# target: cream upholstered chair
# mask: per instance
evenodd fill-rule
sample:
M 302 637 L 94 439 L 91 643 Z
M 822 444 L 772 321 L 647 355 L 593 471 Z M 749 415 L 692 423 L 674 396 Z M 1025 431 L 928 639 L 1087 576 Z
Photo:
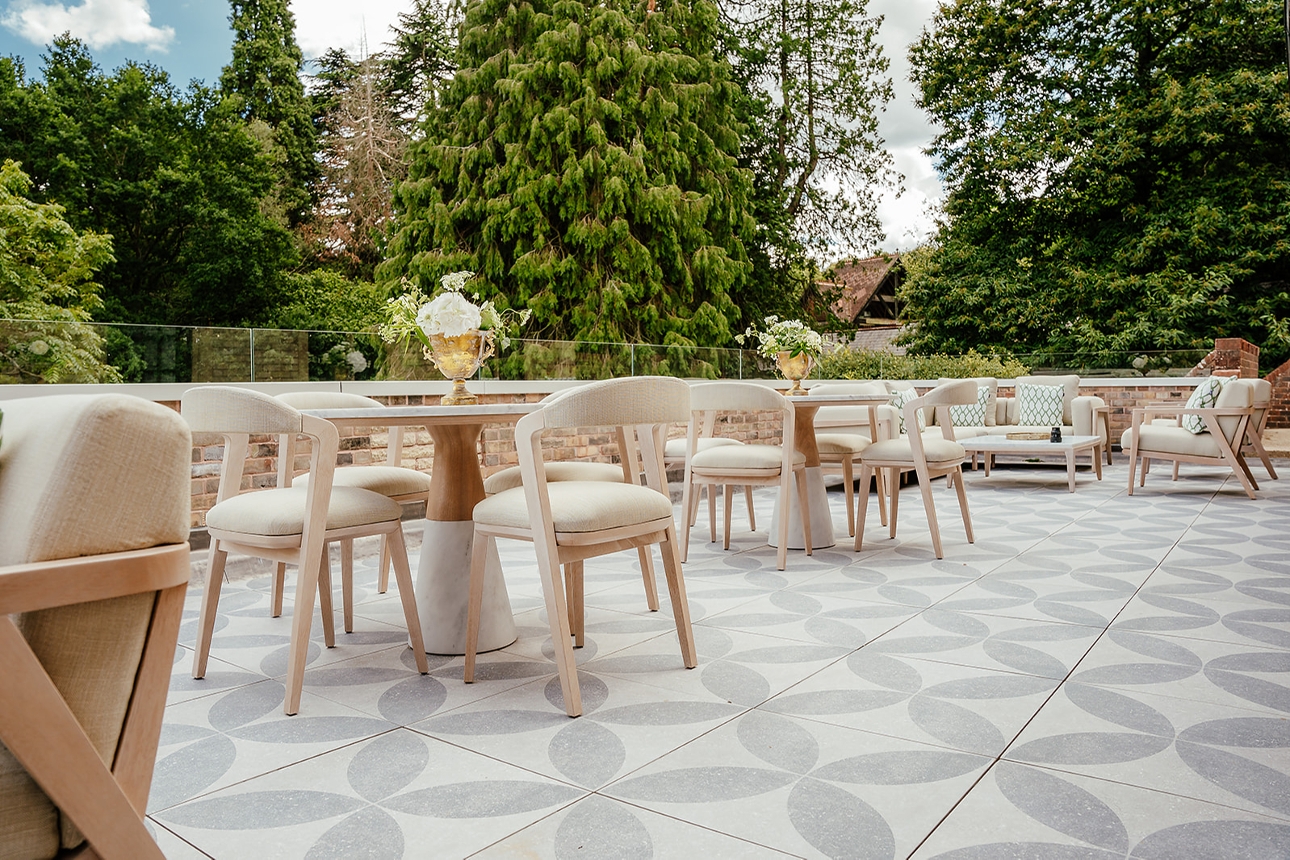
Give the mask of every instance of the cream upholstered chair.
M 705 420 L 700 426 L 697 442 L 697 450 L 704 451 L 716 447 L 742 445 L 742 441 L 726 437 L 714 436 L 715 413 L 707 413 L 709 420 Z M 684 437 L 667 439 L 664 450 L 664 469 L 684 468 L 687 459 L 688 435 Z M 744 492 L 750 531 L 756 530 L 752 491 L 752 485 L 744 485 Z M 693 527 L 698 510 L 697 503 L 692 512 L 688 527 Z M 715 498 L 711 492 L 708 496 L 710 511 L 714 510 Z
M 401 465 L 403 444 L 403 426 L 388 427 L 386 465 L 347 466 L 335 469 L 333 487 L 356 487 L 376 492 L 402 504 L 429 501 L 430 475 Z M 356 408 L 384 408 L 383 404 L 371 398 L 343 392 L 307 391 L 279 394 L 276 398 L 298 410 Z M 352 632 L 353 539 L 341 539 L 340 544 L 344 628 L 346 632 Z M 278 486 L 307 485 L 308 473 L 295 479 L 295 435 L 280 435 L 278 463 Z M 279 563 L 273 586 L 272 616 L 281 616 L 286 565 Z M 383 543 L 378 565 L 378 594 L 387 592 L 390 561 L 387 549 Z
M 483 499 L 475 508 L 464 680 L 474 681 L 485 567 L 489 547 L 498 537 L 534 542 L 564 704 L 569 716 L 581 715 L 582 706 L 571 637 L 583 638 L 583 562 L 589 558 L 657 543 L 661 550 L 684 666 L 694 668 L 697 658 L 677 546 L 676 526 L 661 462 L 665 426 L 688 418 L 691 392 L 684 381 L 667 377 L 635 377 L 591 383 L 562 393 L 519 421 L 515 433 L 523 485 Z M 548 481 L 541 457 L 541 437 L 545 430 L 595 426 L 629 426 L 640 443 L 647 486 L 629 482 Z
M 1251 500 L 1258 487 L 1241 453 L 1241 447 L 1254 412 L 1252 380 L 1234 379 L 1223 386 L 1212 408 L 1189 408 L 1163 404 L 1133 409 L 1131 426 L 1121 436 L 1121 449 L 1130 452 L 1128 494 L 1133 494 L 1139 459 L 1144 465 L 1138 484 L 1144 487 L 1147 461 L 1160 459 L 1183 463 L 1227 466 L 1233 470 Z M 1200 433 L 1194 433 L 1180 425 L 1182 415 L 1199 415 L 1205 429 Z M 1177 422 L 1162 422 L 1154 416 L 1179 415 Z
M 1247 448 L 1258 457 L 1271 479 L 1278 480 L 1277 475 L 1267 451 L 1263 444 L 1262 437 L 1271 411 L 1272 391 L 1272 384 L 1265 379 L 1249 379 L 1253 413 L 1249 421 L 1242 451 Z
M 640 465 L 634 435 L 629 428 L 616 427 L 620 464 L 578 461 L 544 461 L 542 465 L 548 483 L 574 481 L 621 483 L 640 483 Z M 651 552 L 648 546 L 639 546 L 637 550 L 649 611 L 658 611 L 659 605 Z M 484 479 L 484 490 L 487 497 L 522 485 L 522 475 L 519 465 L 500 470 Z M 543 403 L 550 402 L 572 389 L 564 389 L 543 399 Z
M 865 406 L 835 406 L 822 408 L 815 414 L 816 441 L 821 467 L 839 470 L 842 474 L 849 535 L 854 536 L 856 527 L 854 493 L 855 464 L 860 454 L 873 442 L 892 435 L 890 426 L 879 422 L 879 427 L 870 427 L 869 408 Z M 886 383 L 879 381 L 845 383 L 822 383 L 812 386 L 807 395 L 821 396 L 855 394 L 884 394 L 888 391 Z M 875 473 L 881 522 L 885 525 L 887 521 L 886 507 L 883 501 L 882 474 Z M 868 494 L 867 484 L 862 491 Z
M 284 708 L 287 715 L 298 713 L 308 647 L 315 589 L 319 593 L 326 646 L 334 647 L 335 639 L 327 545 L 333 541 L 380 534 L 388 544 L 417 667 L 423 675 L 428 669 L 402 532 L 400 505 L 383 495 L 356 487 L 333 486 L 339 432 L 329 421 L 307 415 L 268 395 L 244 389 L 215 386 L 190 389 L 182 397 L 182 413 L 195 433 L 221 434 L 225 443 L 217 504 L 206 513 L 206 524 L 211 539 L 206 587 L 203 596 L 194 657 L 193 678 L 205 677 L 226 557 L 232 551 L 298 566 Z M 241 493 L 241 482 L 251 434 L 304 435 L 311 439 L 309 485 Z
M 936 558 L 944 557 L 930 481 L 933 477 L 947 476 L 955 486 L 968 542 L 975 542 L 962 474 L 962 464 L 966 456 L 964 448 L 956 441 L 949 406 L 977 403 L 977 382 L 967 379 L 940 385 L 921 396 L 905 402 L 902 409 L 905 426 L 913 431 L 896 438 L 873 443 L 861 455 L 860 479 L 863 486 L 873 471 L 883 469 L 889 473 L 884 484 L 891 489 L 888 513 L 889 536 L 894 539 L 897 527 L 900 473 L 913 472 L 917 475 Z M 935 414 L 926 416 L 931 426 L 933 417 L 941 435 L 917 432 L 919 409 L 934 410 Z M 853 549 L 858 552 L 862 547 L 867 504 L 860 505 Z
M 43 396 L 5 402 L 4 439 L 0 447 L 0 742 L 0 856 L 13 860 L 70 856 L 161 860 L 162 854 L 143 822 L 190 570 L 189 555 L 191 439 L 186 425 L 171 408 L 121 394 Z
M 682 534 L 682 558 L 687 559 L 690 528 L 697 502 L 698 487 L 723 486 L 725 502 L 724 548 L 729 549 L 731 510 L 730 486 L 778 485 L 780 489 L 780 508 L 777 564 L 780 571 L 786 567 L 791 486 L 795 477 L 807 555 L 811 554 L 810 513 L 805 481 L 805 456 L 794 448 L 795 412 L 792 402 L 774 389 L 748 382 L 712 382 L 693 385 L 688 439 L 690 447 L 695 450 L 701 424 L 721 412 L 780 412 L 783 422 L 782 445 L 750 445 L 715 447 L 695 452 L 687 461 L 682 506 L 686 526 Z M 710 494 L 710 540 L 716 540 L 715 507 L 711 505 Z

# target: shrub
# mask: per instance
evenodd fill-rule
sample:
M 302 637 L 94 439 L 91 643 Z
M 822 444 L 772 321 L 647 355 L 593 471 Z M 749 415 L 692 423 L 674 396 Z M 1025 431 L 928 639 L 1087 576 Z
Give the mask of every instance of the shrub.
M 1028 374 L 1030 368 L 1010 355 L 984 355 L 971 350 L 964 354 L 955 356 L 941 354 L 921 355 L 897 355 L 886 351 L 840 348 L 821 356 L 814 377 L 826 379 L 844 379 L 933 380 L 939 378 L 963 378 L 983 376 L 1008 379 Z

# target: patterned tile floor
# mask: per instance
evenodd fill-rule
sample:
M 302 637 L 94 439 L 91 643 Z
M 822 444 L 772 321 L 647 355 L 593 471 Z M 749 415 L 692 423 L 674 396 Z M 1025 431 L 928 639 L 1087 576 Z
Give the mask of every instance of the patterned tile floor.
M 300 716 L 280 714 L 289 620 L 268 618 L 268 577 L 247 574 L 225 586 L 207 679 L 188 677 L 200 588 L 191 593 L 149 806 L 150 822 L 168 857 L 261 858 L 475 857 L 502 858 L 794 857 L 1265 860 L 1290 855 L 1290 480 L 1268 481 L 1254 503 L 1218 471 L 1185 467 L 1177 484 L 1161 469 L 1131 498 L 1123 458 L 1100 483 L 1081 469 L 1076 494 L 1065 492 L 1065 471 L 1036 465 L 968 475 L 976 544 L 966 544 L 952 493 L 935 486 L 947 558 L 935 560 L 917 492 L 907 489 L 896 541 L 871 517 L 864 552 L 852 553 L 848 539 L 811 557 L 795 551 L 781 573 L 762 533 L 738 531 L 729 553 L 696 528 L 686 575 L 700 658 L 698 669 L 684 671 L 668 611 L 647 613 L 633 553 L 587 563 L 587 645 L 578 653 L 586 715 L 573 721 L 562 714 L 531 546 L 501 543 L 503 566 L 520 630 L 516 644 L 482 657 L 478 683 L 461 683 L 461 658 L 432 657 L 429 677 L 415 673 L 394 593 L 378 596 L 370 557 L 358 572 L 356 631 L 325 650 L 318 623 Z M 841 492 L 829 492 L 836 527 L 846 533 Z M 768 524 L 773 495 L 758 493 L 758 523 Z

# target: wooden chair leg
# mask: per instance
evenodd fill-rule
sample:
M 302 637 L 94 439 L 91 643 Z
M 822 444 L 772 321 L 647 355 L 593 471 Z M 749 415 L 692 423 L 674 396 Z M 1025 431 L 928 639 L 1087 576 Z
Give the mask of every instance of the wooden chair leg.
M 324 641 L 327 648 L 335 648 L 335 635 L 333 593 L 330 574 L 330 561 L 328 549 L 325 545 L 318 573 L 318 583 L 319 603 L 324 635 Z
M 860 468 L 860 485 L 864 490 L 858 509 L 854 534 L 853 551 L 861 551 L 864 534 L 864 529 L 867 516 L 869 475 L 874 471 L 862 462 Z M 879 504 L 881 509 L 881 484 L 879 480 Z
M 271 600 L 272 604 L 271 609 L 271 617 L 277 618 L 281 616 L 283 608 L 283 600 L 285 580 L 286 563 L 282 562 L 275 563 L 275 571 L 272 586 Z
M 409 637 L 414 656 L 414 661 L 420 674 L 425 675 L 429 670 L 424 643 L 423 632 L 421 627 L 401 523 L 395 529 L 385 535 L 382 542 L 386 550 L 384 554 L 390 557 L 395 574 L 400 599 L 409 633 Z
M 966 536 L 969 543 L 974 543 L 974 537 L 965 488 L 960 466 L 959 473 L 955 482 L 959 504 L 964 523 Z
M 930 476 L 921 468 L 918 472 L 920 488 L 931 534 L 934 551 L 937 559 L 943 559 L 943 552 L 935 510 L 933 494 L 930 484 Z
M 1128 495 L 1133 495 L 1135 484 L 1135 473 L 1138 463 L 1138 441 L 1135 436 L 1131 441 L 1129 456 L 1128 483 Z
M 874 469 L 872 471 L 880 518 L 880 524 L 884 527 L 888 525 L 888 507 L 886 495 L 887 492 L 883 469 Z M 861 484 L 867 501 L 862 506 L 867 505 L 868 487 L 862 480 Z
M 583 595 L 583 579 L 584 569 L 582 561 L 567 563 L 564 567 L 565 587 L 566 591 L 565 596 L 569 620 L 569 624 L 575 648 L 582 648 L 585 643 L 585 627 Z
M 677 547 L 675 526 L 669 525 L 665 531 L 666 539 L 659 544 L 669 591 L 683 662 L 686 668 L 693 668 L 697 666 L 697 651 L 690 618 L 680 559 Z
M 1172 481 L 1176 482 L 1179 478 L 1180 462 L 1176 460 L 1173 462 L 1172 473 Z
M 208 555 L 207 575 L 200 611 L 192 674 L 195 679 L 201 679 L 205 676 L 217 612 L 219 597 L 228 553 L 221 549 L 218 539 L 212 539 Z
M 306 552 L 298 570 L 292 620 L 292 628 L 288 659 L 288 668 L 284 701 L 284 713 L 292 716 L 299 712 L 305 670 L 307 663 L 315 592 L 319 589 L 319 573 L 328 563 L 328 547 L 324 544 L 317 564 L 311 564 Z
M 482 535 L 476 530 L 473 536 L 469 582 L 466 648 L 463 675 L 465 683 L 473 683 L 475 678 L 475 667 L 482 610 L 482 600 L 487 556 L 494 538 Z
M 756 531 L 754 506 L 753 501 L 753 489 L 752 485 L 744 485 L 745 497 L 748 514 L 750 531 Z
M 582 714 L 582 707 L 576 662 L 573 654 L 572 637 L 560 568 L 555 547 L 550 547 L 548 553 L 537 547 L 537 559 L 545 606 L 547 611 L 556 667 L 560 682 L 567 714 L 573 718 Z
M 644 587 L 649 611 L 659 611 L 659 606 L 655 574 L 652 562 L 652 554 L 648 546 L 638 547 L 638 557 L 641 568 Z
M 731 524 L 733 495 L 733 487 L 730 485 L 724 485 L 722 489 L 724 508 L 723 539 L 723 549 L 728 551 L 730 547 Z
M 693 529 L 697 508 L 697 497 L 698 489 L 692 480 L 684 487 L 682 499 L 682 521 L 687 524 L 680 531 L 680 550 L 683 563 L 688 560 L 688 549 L 691 530 Z
M 391 561 L 388 543 L 383 541 L 380 557 L 378 563 L 378 579 L 377 592 L 383 594 L 388 591 L 389 575 L 391 565 Z
M 1261 462 L 1270 479 L 1274 480 L 1278 480 L 1277 474 L 1270 459 L 1269 455 L 1259 436 L 1255 434 L 1249 434 L 1248 438 L 1251 446 Z
M 342 590 L 343 622 L 344 633 L 353 633 L 353 539 L 341 539 L 341 568 Z M 386 554 L 382 550 L 382 555 Z
M 889 471 L 889 482 L 890 489 L 888 518 L 889 516 L 889 538 L 894 539 L 896 535 L 901 474 L 899 470 L 892 467 Z
M 853 474 L 853 460 L 848 456 L 843 458 L 841 465 L 842 469 L 845 503 L 849 535 L 853 537 L 855 533 L 855 508 Z
M 716 498 L 717 484 L 709 484 L 707 488 L 708 492 L 708 504 L 710 533 L 709 542 L 713 543 L 717 540 L 716 517 Z M 723 486 L 723 493 L 728 487 Z

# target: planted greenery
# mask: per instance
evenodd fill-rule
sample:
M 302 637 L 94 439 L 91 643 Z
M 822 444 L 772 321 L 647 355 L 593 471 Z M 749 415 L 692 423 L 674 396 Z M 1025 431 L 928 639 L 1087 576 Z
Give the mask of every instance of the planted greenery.
M 982 354 L 970 349 L 962 355 L 933 354 L 927 355 L 898 355 L 878 350 L 856 350 L 843 348 L 826 353 L 819 359 L 815 376 L 819 378 L 865 380 L 881 379 L 898 380 L 931 380 L 942 378 L 993 377 L 1004 379 L 1026 375 L 1031 370 L 1028 366 L 1008 355 Z

